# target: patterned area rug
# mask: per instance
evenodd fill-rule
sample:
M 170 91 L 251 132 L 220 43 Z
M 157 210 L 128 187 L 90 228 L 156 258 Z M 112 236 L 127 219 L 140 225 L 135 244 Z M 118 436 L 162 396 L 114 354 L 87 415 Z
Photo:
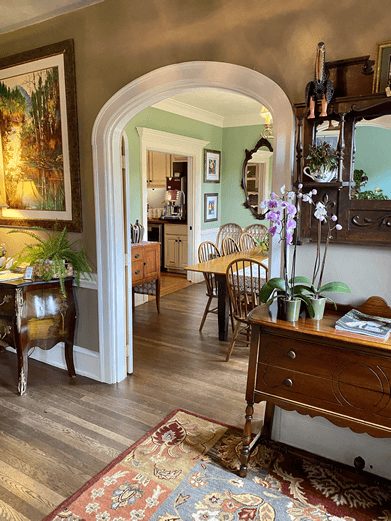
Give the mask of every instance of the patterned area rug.
M 237 477 L 241 433 L 237 430 L 180 410 L 174 412 L 161 423 L 119 457 L 52 513 L 43 521 L 137 521 L 142 520 L 167 521 L 391 521 L 391 482 L 363 473 L 359 475 L 352 469 L 273 442 L 261 442 L 252 455 L 248 476 L 244 479 Z

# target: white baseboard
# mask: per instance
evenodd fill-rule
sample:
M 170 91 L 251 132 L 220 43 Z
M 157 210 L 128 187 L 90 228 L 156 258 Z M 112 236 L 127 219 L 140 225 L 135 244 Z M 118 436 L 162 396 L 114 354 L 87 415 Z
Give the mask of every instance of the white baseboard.
M 85 376 L 94 380 L 101 381 L 100 372 L 100 360 L 99 353 L 78 346 L 74 346 L 74 360 L 75 370 L 77 375 Z M 64 350 L 64 344 L 61 342 L 49 350 L 43 350 L 37 347 L 29 358 L 66 370 L 66 366 Z M 8 351 L 15 353 L 14 349 L 10 347 L 6 347 Z
M 365 434 L 357 434 L 346 428 L 337 427 L 327 420 L 320 417 L 313 418 L 296 413 L 284 411 L 276 406 L 274 417 L 272 435 L 272 439 L 351 466 L 357 456 L 361 456 L 366 462 L 365 471 L 381 476 L 387 479 L 391 479 L 391 471 L 388 458 L 384 456 L 391 453 L 391 438 L 375 438 Z

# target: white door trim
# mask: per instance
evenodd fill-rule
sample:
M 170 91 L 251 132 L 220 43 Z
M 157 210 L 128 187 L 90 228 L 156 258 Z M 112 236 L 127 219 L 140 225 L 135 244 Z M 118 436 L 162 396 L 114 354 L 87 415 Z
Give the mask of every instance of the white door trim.
M 102 108 L 96 118 L 92 134 L 93 168 L 96 226 L 100 372 L 102 381 L 109 383 L 119 382 L 126 377 L 125 352 L 125 282 L 123 196 L 121 169 L 121 135 L 127 123 L 142 110 L 162 100 L 189 89 L 200 87 L 220 88 L 251 97 L 269 109 L 273 118 L 274 143 L 273 190 L 283 184 L 290 185 L 293 160 L 293 114 L 291 103 L 282 89 L 271 79 L 256 71 L 240 66 L 227 63 L 201 61 L 173 64 L 153 71 L 129 83 L 111 97 Z M 273 275 L 279 272 L 280 249 L 275 242 L 271 248 L 270 268 Z
M 142 178 L 142 222 L 146 231 L 147 227 L 147 154 L 148 150 L 154 150 L 171 154 L 177 154 L 191 158 L 188 165 L 188 180 L 189 178 L 187 209 L 188 213 L 187 217 L 188 231 L 188 263 L 192 264 L 197 262 L 197 250 L 198 246 L 201 241 L 202 175 L 204 148 L 210 143 L 208 141 L 143 127 L 137 127 L 137 131 L 140 137 L 141 170 Z M 194 273 L 188 271 L 188 280 L 195 282 L 200 282 Z M 128 199 L 132 195 L 128 193 Z

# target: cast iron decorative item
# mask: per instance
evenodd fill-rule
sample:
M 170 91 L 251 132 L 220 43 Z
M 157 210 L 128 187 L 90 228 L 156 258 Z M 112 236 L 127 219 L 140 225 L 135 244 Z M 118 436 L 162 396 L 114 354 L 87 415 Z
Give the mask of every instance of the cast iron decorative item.
M 204 160 L 205 164 L 204 171 L 204 182 L 209 182 L 220 183 L 221 163 L 221 152 L 216 150 L 212 150 L 204 149 Z
M 0 191 L 0 226 L 27 227 L 39 226 L 52 229 L 54 221 L 61 227 L 66 226 L 68 231 L 81 232 L 82 228 L 79 168 L 79 156 L 73 39 L 61 42 L 0 59 L 0 100 L 2 108 L 0 119 L 1 142 Z
M 333 96 L 334 90 L 332 81 L 328 77 L 328 73 L 325 64 L 325 46 L 324 42 L 319 42 L 317 48 L 315 64 L 315 70 L 314 79 L 307 84 L 305 95 L 309 112 L 308 119 L 312 119 L 315 118 L 315 109 L 316 101 L 321 100 L 321 110 L 320 117 L 327 117 L 327 107 Z

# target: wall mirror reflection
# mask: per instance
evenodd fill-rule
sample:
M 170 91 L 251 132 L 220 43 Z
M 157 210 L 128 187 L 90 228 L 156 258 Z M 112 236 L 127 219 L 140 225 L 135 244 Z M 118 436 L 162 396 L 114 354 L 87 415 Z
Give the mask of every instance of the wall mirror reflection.
M 245 194 L 245 201 L 244 206 L 248 208 L 256 219 L 264 219 L 264 214 L 260 207 L 260 203 L 269 196 L 271 191 L 272 177 L 272 169 L 273 149 L 269 140 L 262 136 L 251 151 L 246 149 L 242 172 L 242 184 Z
M 372 119 L 366 119 L 356 120 L 354 136 L 354 147 L 355 151 L 352 164 L 352 174 L 350 195 L 351 199 L 365 200 L 387 200 L 391 199 L 391 115 L 385 115 Z

